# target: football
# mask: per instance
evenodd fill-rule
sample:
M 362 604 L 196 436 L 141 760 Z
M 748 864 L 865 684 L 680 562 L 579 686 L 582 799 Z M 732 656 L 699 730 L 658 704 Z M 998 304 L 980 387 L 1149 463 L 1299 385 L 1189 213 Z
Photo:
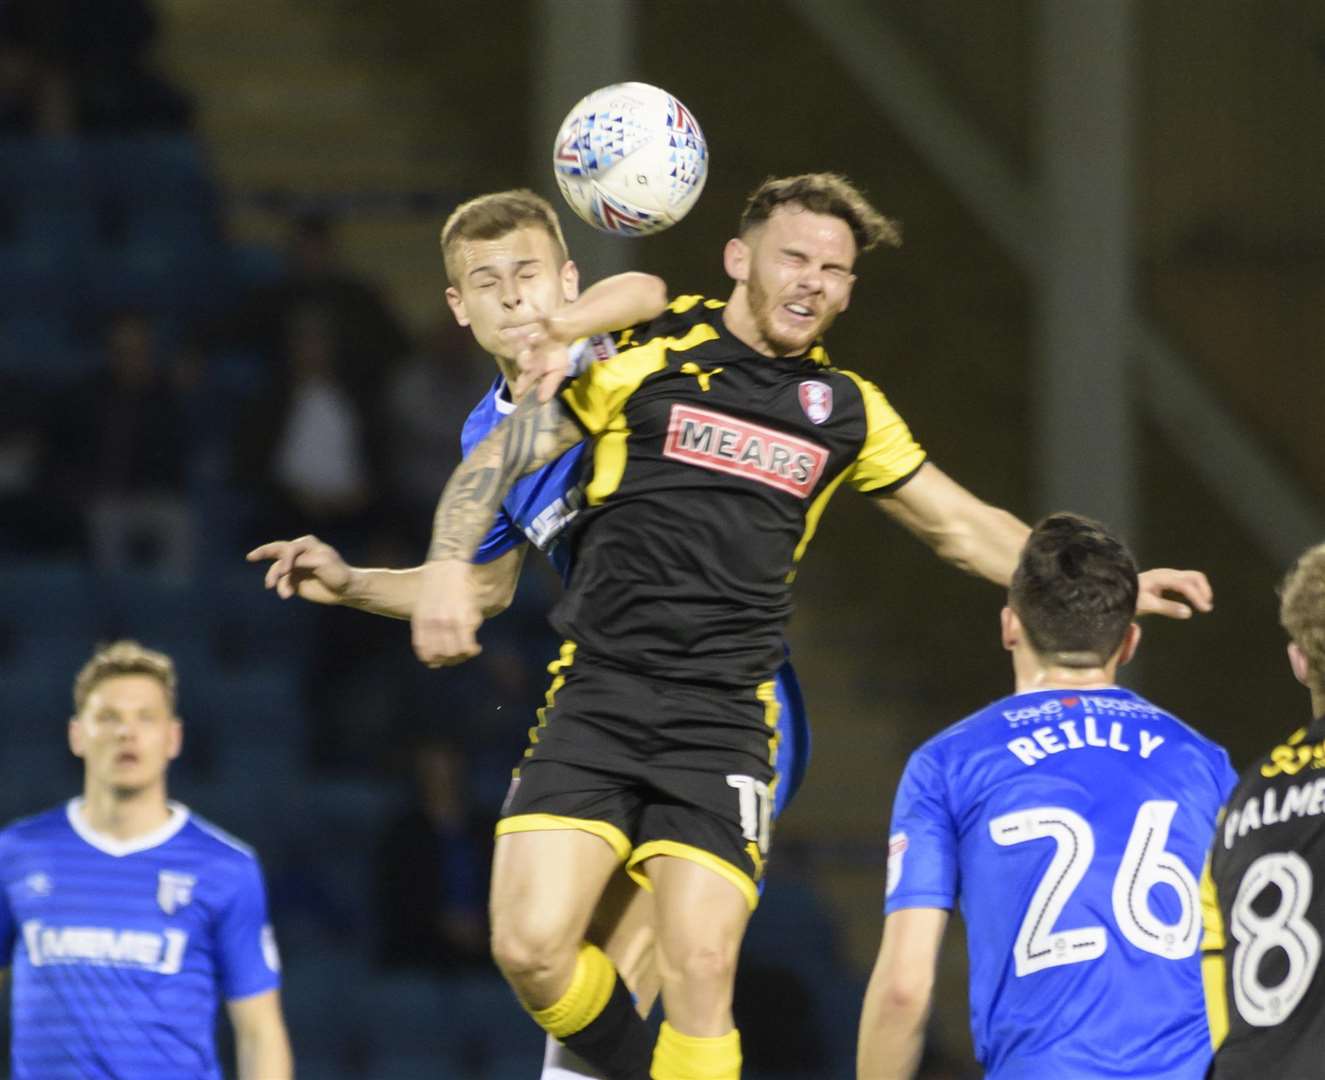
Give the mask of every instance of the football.
M 626 82 L 598 89 L 581 99 L 565 118 L 555 139 L 553 159 L 556 178 L 564 197 L 579 217 L 598 230 L 620 236 L 642 236 L 660 231 L 680 221 L 697 201 L 707 177 L 708 153 L 705 138 L 693 114 L 673 95 L 648 83 Z

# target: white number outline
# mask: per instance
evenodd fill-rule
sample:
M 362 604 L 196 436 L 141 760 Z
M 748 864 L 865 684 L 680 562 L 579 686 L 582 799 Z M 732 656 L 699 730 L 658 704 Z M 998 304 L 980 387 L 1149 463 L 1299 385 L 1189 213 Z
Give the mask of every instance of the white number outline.
M 1314 882 L 1310 865 L 1296 852 L 1277 852 L 1260 856 L 1246 869 L 1231 908 L 1229 931 L 1237 943 L 1233 955 L 1231 979 L 1235 1004 L 1241 1017 L 1253 1027 L 1270 1027 L 1279 1024 L 1292 1013 L 1309 989 L 1321 958 L 1322 947 L 1320 934 L 1305 916 L 1311 901 Z M 1259 980 L 1259 964 L 1267 951 L 1278 946 L 1289 957 L 1286 978 L 1274 987 L 1267 987 Z M 1270 916 L 1258 916 L 1251 905 L 1271 883 L 1280 890 L 1280 904 Z
M 756 843 L 761 854 L 766 855 L 769 850 L 773 805 L 768 784 L 747 775 L 731 774 L 726 777 L 727 784 L 737 791 L 742 833 L 745 839 Z
M 1170 959 L 1182 959 L 1193 955 L 1199 946 L 1202 928 L 1201 924 L 1198 881 L 1182 860 L 1165 848 L 1178 803 L 1171 800 L 1148 800 L 1139 809 L 1113 885 L 1112 908 L 1120 930 L 1128 941 L 1144 951 Z M 1179 899 L 1181 910 L 1176 923 L 1165 923 L 1150 911 L 1148 899 L 1151 890 L 1158 884 L 1170 885 Z
M 1000 815 L 989 822 L 990 837 L 1001 846 L 1008 847 L 1040 839 L 1054 839 L 1056 850 L 1037 886 L 1020 925 L 1014 948 L 1015 971 L 1020 978 L 1044 969 L 1097 959 L 1107 948 L 1107 930 L 1099 924 L 1055 932 L 1054 927 L 1069 898 L 1084 877 L 1095 854 L 1094 833 L 1088 821 L 1067 807 L 1045 806 Z M 1195 876 L 1183 861 L 1165 848 L 1177 803 L 1171 800 L 1148 800 L 1139 807 L 1112 888 L 1112 911 L 1122 937 L 1141 950 L 1175 961 L 1192 956 L 1199 944 L 1201 927 L 1197 917 L 1199 889 Z M 1176 923 L 1165 923 L 1150 911 L 1146 897 L 1160 883 L 1173 886 L 1182 908 Z
M 1001 846 L 1011 846 L 1045 838 L 1054 839 L 1055 852 L 1033 895 L 1019 929 L 1014 948 L 1016 974 L 1021 977 L 1047 968 L 1094 959 L 1104 953 L 1106 938 L 1104 927 L 1092 926 L 1054 933 L 1053 928 L 1068 899 L 1085 874 L 1094 855 L 1094 836 L 1088 822 L 1075 812 L 1063 807 L 1041 807 L 998 816 L 988 823 L 992 839 Z

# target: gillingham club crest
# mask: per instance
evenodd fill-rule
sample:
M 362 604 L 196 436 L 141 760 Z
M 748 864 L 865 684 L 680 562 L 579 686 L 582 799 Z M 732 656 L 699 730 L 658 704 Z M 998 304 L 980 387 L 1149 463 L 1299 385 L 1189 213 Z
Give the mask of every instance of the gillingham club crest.
M 170 916 L 191 902 L 197 878 L 193 875 L 165 870 L 160 870 L 158 879 L 157 902 L 162 911 Z
M 825 422 L 831 414 L 833 405 L 833 394 L 831 386 L 821 381 L 813 380 L 802 382 L 799 387 L 799 399 L 803 410 L 812 423 L 819 425 Z

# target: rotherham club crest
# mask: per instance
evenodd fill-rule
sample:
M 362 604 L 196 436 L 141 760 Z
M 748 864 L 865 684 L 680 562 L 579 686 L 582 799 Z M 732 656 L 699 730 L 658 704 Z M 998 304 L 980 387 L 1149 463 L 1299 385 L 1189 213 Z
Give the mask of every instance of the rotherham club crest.
M 833 406 L 833 395 L 831 386 L 821 381 L 805 381 L 799 385 L 799 400 L 805 414 L 814 424 L 819 425 L 825 422 L 831 414 Z

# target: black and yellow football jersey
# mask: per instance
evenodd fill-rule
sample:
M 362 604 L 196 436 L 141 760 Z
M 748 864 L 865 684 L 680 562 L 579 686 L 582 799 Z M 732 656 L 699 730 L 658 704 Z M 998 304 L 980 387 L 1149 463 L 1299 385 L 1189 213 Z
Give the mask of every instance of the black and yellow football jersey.
M 1218 1047 L 1210 1075 L 1218 1080 L 1305 1080 L 1325 1077 L 1325 968 L 1322 964 L 1322 938 L 1325 934 L 1325 717 L 1272 750 L 1244 774 L 1230 798 L 1217 830 L 1201 891 L 1205 917 L 1204 962 L 1212 1038 Z
M 821 344 L 798 358 L 771 358 L 754 352 L 724 327 L 721 302 L 685 295 L 656 320 L 618 336 L 616 357 L 589 366 L 561 390 L 561 401 L 594 441 L 585 507 L 571 528 L 572 567 L 566 593 L 551 617 L 558 631 L 601 662 L 658 677 L 721 686 L 749 686 L 767 679 L 783 660 L 783 631 L 791 610 L 790 582 L 829 499 L 843 482 L 870 494 L 899 488 L 921 468 L 926 456 L 880 389 L 858 375 L 832 367 Z

